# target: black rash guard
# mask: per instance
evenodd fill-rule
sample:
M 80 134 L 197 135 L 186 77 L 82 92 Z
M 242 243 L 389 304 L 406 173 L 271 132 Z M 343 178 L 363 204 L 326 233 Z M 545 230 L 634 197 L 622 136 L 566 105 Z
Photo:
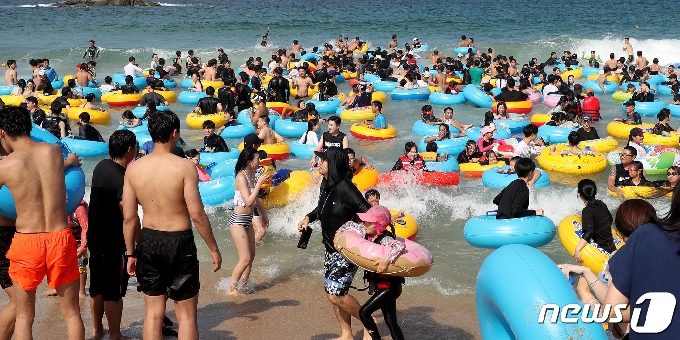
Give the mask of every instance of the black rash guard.
M 200 109 L 202 114 L 206 115 L 207 114 L 214 114 L 218 112 L 218 108 L 217 106 L 219 102 L 218 99 L 211 96 L 199 99 L 197 105 Z
M 231 110 L 233 110 L 235 106 L 236 96 L 233 91 L 229 88 L 225 87 L 218 89 L 218 99 L 219 101 L 222 105 L 223 109 L 225 112 Z
M 289 81 L 281 76 L 276 76 L 270 80 L 269 85 L 269 89 L 274 92 L 275 96 L 271 101 L 282 102 L 289 102 Z
M 602 248 L 611 254 L 616 248 L 612 239 L 611 225 L 613 221 L 612 215 L 605 203 L 600 200 L 595 200 L 589 203 L 582 209 L 582 230 L 583 232 L 582 239 L 589 241 L 593 240 Z
M 333 240 L 338 229 L 346 222 L 352 220 L 358 222 L 356 214 L 365 212 L 370 209 L 370 205 L 358 189 L 346 176 L 349 171 L 349 161 L 348 157 L 344 152 L 334 149 L 327 152 L 328 158 L 328 177 L 322 181 L 319 199 L 317 206 L 313 211 L 307 214 L 310 223 L 319 220 L 321 224 L 322 238 L 327 253 L 336 253 L 337 251 L 333 246 Z

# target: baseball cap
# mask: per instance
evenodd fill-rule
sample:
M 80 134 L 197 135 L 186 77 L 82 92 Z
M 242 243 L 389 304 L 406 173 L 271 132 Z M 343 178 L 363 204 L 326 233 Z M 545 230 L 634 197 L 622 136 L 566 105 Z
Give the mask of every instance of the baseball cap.
M 328 75 L 332 77 L 336 75 L 336 71 L 334 70 L 329 70 L 328 73 Z
M 39 70 L 38 74 L 41 76 L 45 75 L 46 74 L 45 70 Z
M 417 38 L 413 38 L 413 41 L 417 41 L 419 39 Z
M 76 68 L 80 68 L 82 65 L 83 64 L 79 63 L 76 65 Z
M 633 100 L 629 100 L 625 102 L 625 106 L 635 106 L 635 102 Z
M 591 116 L 588 114 L 584 114 L 582 120 L 585 121 L 591 121 L 593 120 Z
M 487 133 L 493 133 L 494 129 L 494 128 L 490 126 L 486 126 L 481 129 L 481 134 L 484 135 Z
M 362 221 L 367 222 L 371 222 L 375 223 L 375 229 L 382 229 L 390 224 L 391 216 L 390 211 L 386 208 L 380 205 L 376 205 L 372 207 L 365 213 L 357 213 L 357 215 Z
M 328 159 L 328 156 L 326 152 L 322 151 L 314 151 L 315 155 L 320 158 L 326 160 Z
M 459 57 L 463 57 L 463 54 L 462 53 L 458 53 L 457 56 Z
M 642 136 L 644 135 L 644 131 L 641 129 L 636 127 L 636 128 L 631 129 L 629 135 L 630 137 L 635 136 Z
M 244 145 L 249 145 L 262 144 L 264 141 L 264 139 L 258 138 L 260 137 L 256 134 L 252 133 L 245 136 L 244 137 Z

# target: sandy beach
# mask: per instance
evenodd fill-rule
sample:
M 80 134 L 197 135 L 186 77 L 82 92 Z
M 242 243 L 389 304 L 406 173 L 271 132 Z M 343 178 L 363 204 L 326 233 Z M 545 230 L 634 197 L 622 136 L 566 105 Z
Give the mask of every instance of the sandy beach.
M 325 296 L 322 276 L 303 274 L 268 281 L 263 277 L 254 276 L 256 283 L 256 293 L 229 298 L 217 289 L 218 283 L 228 272 L 229 268 L 224 268 L 216 274 L 211 273 L 207 264 L 201 264 L 201 291 L 198 308 L 198 321 L 201 339 L 309 339 L 316 340 L 333 339 L 339 335 L 339 328 L 331 307 Z M 399 321 L 406 339 L 481 339 L 474 304 L 474 295 L 443 296 L 430 286 L 406 286 L 397 304 Z M 33 330 L 35 339 L 61 339 L 66 337 L 66 329 L 62 319 L 57 298 L 43 296 L 48 287 L 43 283 L 38 289 L 36 320 Z M 136 281 L 131 280 L 130 288 L 124 301 L 123 334 L 134 339 L 141 339 L 141 329 L 144 316 L 143 295 L 136 291 Z M 81 302 L 81 311 L 86 329 L 87 339 L 91 338 L 92 325 L 88 298 Z M 378 324 L 383 339 L 391 339 L 381 314 L 377 311 Z M 354 339 L 362 339 L 361 323 L 353 319 Z M 351 292 L 362 303 L 368 299 L 367 292 Z M 168 316 L 176 322 L 172 303 L 168 303 Z M 7 296 L 0 293 L 0 306 L 7 304 Z M 360 272 L 354 284 L 362 284 Z

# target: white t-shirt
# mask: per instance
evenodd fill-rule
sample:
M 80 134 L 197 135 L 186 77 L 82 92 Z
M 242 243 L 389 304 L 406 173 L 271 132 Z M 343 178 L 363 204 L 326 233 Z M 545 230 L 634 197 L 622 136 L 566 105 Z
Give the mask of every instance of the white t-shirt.
M 513 156 L 516 156 L 526 158 L 530 158 L 531 154 L 531 147 L 522 140 L 518 143 L 514 145 L 514 149 Z
M 551 84 L 547 84 L 543 89 L 543 95 L 546 96 L 550 93 L 554 92 L 558 92 L 559 90 L 556 85 Z
M 159 65 L 157 61 L 153 61 L 152 59 L 150 66 L 151 66 L 151 69 L 156 70 L 156 69 Z
M 307 131 L 306 133 L 307 137 L 306 144 L 305 141 L 305 134 L 300 138 L 299 142 L 300 144 L 311 145 L 317 145 L 319 141 L 316 132 L 312 131 Z
M 129 75 L 130 75 L 134 77 L 138 76 L 137 74 L 138 72 L 140 77 L 143 71 L 140 67 L 136 66 L 133 64 L 128 63 L 124 68 L 124 72 L 126 76 Z

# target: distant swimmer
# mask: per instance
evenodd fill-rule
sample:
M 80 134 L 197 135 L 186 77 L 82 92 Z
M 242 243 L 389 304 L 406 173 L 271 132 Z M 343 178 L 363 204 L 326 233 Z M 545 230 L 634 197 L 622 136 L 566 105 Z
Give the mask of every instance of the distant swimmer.
M 8 60 L 6 64 L 7 68 L 8 68 L 5 73 L 4 80 L 5 78 L 5 85 L 9 86 L 12 85 L 16 85 L 17 83 L 17 74 L 16 69 L 17 65 L 16 60 Z
M 469 46 L 469 43 L 467 39 L 466 35 L 462 35 L 461 37 L 461 41 L 458 43 L 456 47 L 465 47 Z
M 629 38 L 625 38 L 624 41 L 624 46 L 622 50 L 626 52 L 627 52 L 628 56 L 627 63 L 629 63 L 629 64 L 633 63 L 634 58 L 633 55 L 633 48 L 631 44 L 630 45 L 630 40 Z
M 392 35 L 392 40 L 389 42 L 388 47 L 389 48 L 396 48 L 398 45 L 398 38 L 396 34 Z
M 89 43 L 90 45 L 86 50 L 83 55 L 82 59 L 88 58 L 90 60 L 99 58 L 100 49 L 99 48 L 95 46 L 95 41 L 90 39 Z
M 260 44 L 261 46 L 266 47 L 267 45 L 267 44 L 268 35 L 270 30 L 269 26 L 266 33 L 262 38 Z
M 296 52 L 301 52 L 299 51 L 304 50 L 304 47 L 300 44 L 299 44 L 298 40 L 293 40 L 293 42 L 291 46 L 290 45 L 289 50 Z

